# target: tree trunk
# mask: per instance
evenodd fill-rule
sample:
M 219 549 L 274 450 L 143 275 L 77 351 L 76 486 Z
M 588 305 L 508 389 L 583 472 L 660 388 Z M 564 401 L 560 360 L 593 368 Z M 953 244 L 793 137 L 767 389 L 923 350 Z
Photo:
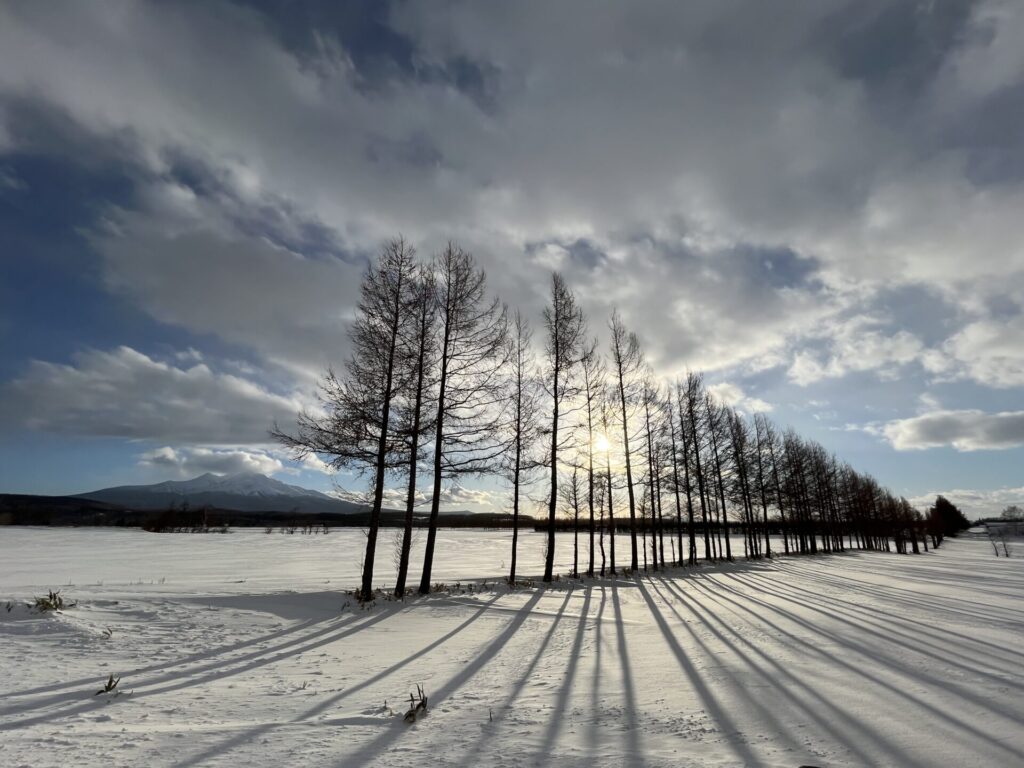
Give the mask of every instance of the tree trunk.
M 700 458 L 700 444 L 693 398 L 688 387 L 687 400 L 687 406 L 693 442 L 694 453 L 702 520 L 705 555 L 705 560 L 713 561 L 709 530 L 708 509 L 709 502 L 706 492 L 705 481 Z
M 382 418 L 375 473 L 374 497 L 367 536 L 367 546 L 364 559 L 360 599 L 365 601 L 372 598 L 372 583 L 376 544 L 382 507 L 387 455 L 387 442 L 393 385 L 394 363 L 400 319 L 400 281 L 396 296 L 396 302 L 390 334 L 390 339 L 384 391 L 382 401 Z
M 426 321 L 427 305 L 424 297 L 421 312 L 419 336 L 419 346 L 417 364 L 417 377 L 410 451 L 409 476 L 403 536 L 398 574 L 394 595 L 399 598 L 404 597 L 408 570 L 411 546 L 413 517 L 417 479 L 417 469 L 419 454 L 419 440 L 427 335 Z
M 446 296 L 443 338 L 441 353 L 441 369 L 439 381 L 437 418 L 435 431 L 433 491 L 427 538 L 424 555 L 424 563 L 419 590 L 419 594 L 426 595 L 430 593 L 432 566 L 436 537 L 442 481 L 445 402 L 448 367 L 451 317 L 450 296 Z
M 554 368 L 554 376 L 552 422 L 552 437 L 550 459 L 551 486 L 548 507 L 547 547 L 543 580 L 548 583 L 553 580 L 553 568 L 555 549 L 555 525 L 558 485 L 557 469 L 559 402 L 558 390 L 559 382 L 559 373 L 558 369 L 560 362 L 556 353 Z
M 615 552 L 615 542 L 616 530 L 614 514 L 613 495 L 612 476 L 610 464 L 610 450 L 606 452 L 606 480 L 608 499 L 609 527 L 610 537 L 610 573 L 613 575 L 617 574 Z
M 732 561 L 731 544 L 729 536 L 729 529 L 721 464 L 717 443 L 717 439 L 715 426 L 710 419 L 710 405 L 709 407 L 709 427 L 712 441 L 713 455 L 718 482 L 718 487 L 719 499 L 721 504 L 722 526 L 724 530 L 725 556 L 727 561 Z
M 514 587 L 516 579 L 516 570 L 520 492 L 521 452 L 521 438 L 517 432 L 513 474 L 513 528 L 511 550 L 511 562 L 509 580 L 509 585 Z
M 631 570 L 635 571 L 639 568 L 636 529 L 635 499 L 633 485 L 629 441 L 627 413 L 624 382 L 620 371 L 619 380 L 619 389 L 622 419 L 624 454 L 630 518 L 631 552 Z
M 676 510 L 676 529 L 678 545 L 677 550 L 678 554 L 677 565 L 683 566 L 682 514 L 680 491 L 680 480 L 678 468 L 678 458 L 676 436 L 676 427 L 674 417 L 671 408 L 671 401 L 669 401 L 669 412 L 668 416 L 670 425 L 674 497 Z

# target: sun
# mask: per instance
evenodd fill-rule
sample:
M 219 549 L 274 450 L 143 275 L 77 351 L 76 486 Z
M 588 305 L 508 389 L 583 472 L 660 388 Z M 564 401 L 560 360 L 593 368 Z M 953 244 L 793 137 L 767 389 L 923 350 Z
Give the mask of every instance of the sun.
M 593 439 L 593 447 L 596 452 L 606 452 L 610 449 L 610 444 L 607 438 L 602 434 L 596 434 Z

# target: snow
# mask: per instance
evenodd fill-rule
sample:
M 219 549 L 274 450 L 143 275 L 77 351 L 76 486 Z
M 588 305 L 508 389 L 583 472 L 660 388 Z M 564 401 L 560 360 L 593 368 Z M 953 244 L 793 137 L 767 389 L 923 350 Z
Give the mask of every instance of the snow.
M 509 590 L 469 579 L 503 573 L 509 532 L 441 531 L 437 581 L 461 582 L 462 590 L 404 602 L 381 601 L 369 610 L 350 605 L 342 591 L 356 585 L 362 536 L 357 530 L 310 536 L 245 531 L 227 535 L 159 535 L 130 530 L 0 528 L 0 766 L 380 765 L 911 766 L 1024 765 L 1024 558 L 995 558 L 985 537 L 964 536 L 922 556 L 858 553 L 679 569 L 634 579 L 561 581 L 548 589 Z M 77 607 L 43 615 L 21 608 L 21 603 L 56 587 Z M 540 572 L 541 536 L 522 536 L 521 571 L 526 577 Z M 428 714 L 409 725 L 401 717 L 418 683 L 429 696 Z M 110 673 L 121 677 L 116 694 L 94 695 Z M 563 536 L 558 549 L 563 572 L 572 541 Z

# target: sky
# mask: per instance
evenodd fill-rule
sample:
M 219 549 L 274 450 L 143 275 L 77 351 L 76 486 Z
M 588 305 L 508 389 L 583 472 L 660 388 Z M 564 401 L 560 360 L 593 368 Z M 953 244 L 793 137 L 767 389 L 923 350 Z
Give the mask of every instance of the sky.
M 330 476 L 316 459 L 298 465 L 269 441 L 266 430 L 312 402 L 324 368 L 342 363 L 361 275 L 384 241 L 400 233 L 426 257 L 454 239 L 485 265 L 491 289 L 539 323 L 553 268 L 563 273 L 602 339 L 614 307 L 639 335 L 654 369 L 667 380 L 688 369 L 701 370 L 718 396 L 749 414 L 761 409 L 922 506 L 943 491 L 974 516 L 1024 499 L 1024 3 L 833 0 L 591 3 L 214 2 L 3 3 L 0 7 L 0 492 L 71 494 L 110 485 L 250 470 L 321 490 L 355 481 Z M 505 507 L 500 486 L 469 483 L 448 490 L 452 502 Z

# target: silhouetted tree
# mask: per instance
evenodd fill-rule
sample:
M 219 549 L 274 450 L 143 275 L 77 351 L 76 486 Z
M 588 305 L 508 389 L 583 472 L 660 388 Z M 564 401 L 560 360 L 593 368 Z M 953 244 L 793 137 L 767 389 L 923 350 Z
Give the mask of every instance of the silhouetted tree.
M 437 301 L 439 348 L 439 370 L 437 376 L 437 402 L 433 456 L 433 491 L 422 575 L 419 590 L 421 594 L 429 594 L 443 478 L 491 472 L 504 447 L 500 440 L 500 407 L 505 403 L 501 373 L 507 351 L 508 314 L 497 299 L 488 299 L 485 272 L 477 266 L 471 254 L 450 243 L 434 262 Z
M 725 487 L 723 473 L 723 466 L 719 449 L 719 441 L 724 437 L 723 430 L 726 426 L 724 417 L 721 409 L 714 401 L 710 394 L 706 392 L 704 400 L 705 411 L 712 452 L 713 466 L 718 494 L 718 499 L 721 505 L 721 520 L 724 533 L 725 558 L 730 561 L 733 559 L 730 539 L 725 494 Z
M 685 410 L 692 442 L 694 461 L 694 469 L 697 480 L 702 519 L 705 559 L 710 561 L 714 559 L 711 545 L 709 527 L 710 497 L 710 488 L 707 483 L 701 459 L 702 423 L 700 416 L 700 405 L 704 395 L 702 377 L 689 371 L 686 377 L 686 384 L 683 394 L 684 404 L 681 404 L 681 411 Z
M 560 486 L 559 494 L 568 519 L 572 521 L 573 537 L 573 559 L 572 578 L 579 578 L 579 524 L 583 500 L 582 498 L 585 492 L 584 483 L 579 467 L 573 467 L 572 474 L 568 476 L 568 482 Z
M 408 310 L 412 319 L 403 338 L 404 356 L 408 370 L 406 377 L 408 384 L 406 396 L 407 406 L 403 410 L 400 432 L 409 442 L 408 474 L 404 528 L 400 547 L 395 597 L 403 597 L 405 593 L 412 539 L 412 529 L 416 499 L 418 467 L 421 456 L 420 439 L 433 424 L 423 417 L 424 399 L 436 350 L 434 321 L 436 317 L 436 285 L 433 274 L 428 270 L 423 270 L 413 283 Z
M 770 478 L 768 470 L 771 465 L 771 455 L 768 449 L 769 441 L 771 434 L 767 420 L 762 414 L 756 413 L 753 418 L 755 433 L 755 444 L 754 448 L 755 464 L 755 480 L 757 491 L 763 514 L 765 557 L 772 558 L 768 506 Z
M 685 490 L 688 498 L 688 505 L 690 491 L 688 483 L 688 476 L 685 470 L 685 457 L 683 461 L 685 474 L 681 477 L 679 470 L 680 466 L 678 427 L 675 410 L 670 394 L 666 402 L 666 416 L 670 445 L 669 443 L 672 477 L 671 486 L 675 500 L 677 545 L 678 559 L 674 561 L 681 567 L 684 563 L 683 532 L 681 495 L 682 479 L 686 480 Z M 691 550 L 690 557 L 694 556 L 694 545 L 691 538 Z M 690 506 L 690 521 L 692 533 L 692 506 Z
M 611 333 L 611 359 L 618 399 L 623 441 L 623 450 L 630 518 L 631 554 L 631 562 L 630 569 L 634 571 L 638 568 L 638 554 L 636 531 L 636 506 L 633 482 L 630 436 L 630 419 L 636 400 L 635 389 L 637 385 L 636 376 L 642 370 L 644 362 L 639 340 L 635 333 L 628 332 L 617 311 L 612 314 L 610 323 Z
M 604 489 L 607 496 L 608 524 L 610 534 L 609 543 L 609 559 L 610 571 L 614 576 L 617 572 L 615 551 L 616 553 L 615 542 L 616 526 L 614 514 L 614 488 L 611 461 L 611 443 L 608 437 L 613 420 L 611 399 L 607 393 L 601 398 L 600 407 L 602 431 L 606 437 L 605 446 L 605 480 Z
M 301 412 L 298 418 L 298 432 L 293 435 L 280 430 L 276 424 L 271 434 L 299 459 L 313 453 L 330 458 L 330 466 L 374 473 L 368 534 L 359 597 L 365 600 L 372 596 L 372 577 L 386 472 L 393 466 L 401 447 L 389 430 L 399 383 L 395 375 L 399 373 L 400 337 L 410 317 L 407 311 L 408 289 L 415 276 L 414 250 L 398 237 L 386 244 L 376 264 L 369 268 L 363 280 L 357 314 L 350 330 L 353 351 L 347 362 L 345 378 L 340 378 L 330 369 L 319 387 L 324 415 Z
M 935 518 L 940 536 L 939 543 L 944 536 L 954 537 L 961 531 L 970 527 L 970 523 L 958 508 L 943 496 L 939 495 L 929 512 L 929 516 Z
M 641 399 L 642 397 L 644 435 L 647 446 L 648 468 L 648 491 L 650 499 L 650 517 L 652 525 L 652 537 L 655 543 L 652 549 L 653 555 L 653 565 L 655 570 L 665 565 L 663 527 L 661 503 L 661 431 L 663 424 L 662 402 L 652 376 L 649 372 L 642 382 Z
M 552 274 L 552 289 L 550 305 L 544 310 L 544 320 L 546 332 L 546 360 L 545 387 L 552 401 L 550 457 L 550 491 L 548 509 L 548 534 L 544 576 L 544 582 L 552 582 L 555 548 L 555 520 L 558 497 L 558 455 L 561 447 L 559 431 L 562 411 L 578 392 L 573 376 L 574 369 L 581 362 L 586 327 L 585 318 L 574 297 L 561 276 L 557 272 Z
M 531 452 L 539 436 L 540 395 L 536 375 L 536 367 L 531 344 L 532 332 L 526 319 L 516 309 L 512 323 L 512 331 L 509 337 L 510 348 L 508 354 L 510 373 L 508 384 L 509 409 L 506 429 L 508 434 L 508 445 L 503 464 L 507 478 L 511 482 L 513 495 L 513 526 L 509 583 L 514 585 L 516 577 L 518 530 L 521 490 L 525 479 L 537 463 Z
M 594 576 L 595 554 L 595 443 L 597 434 L 595 430 L 600 402 L 606 391 L 606 374 L 600 356 L 597 351 L 597 344 L 594 340 L 585 349 L 581 359 L 582 393 L 584 401 L 585 447 L 587 467 L 587 501 L 589 517 L 588 533 L 589 537 L 589 554 L 587 576 Z

